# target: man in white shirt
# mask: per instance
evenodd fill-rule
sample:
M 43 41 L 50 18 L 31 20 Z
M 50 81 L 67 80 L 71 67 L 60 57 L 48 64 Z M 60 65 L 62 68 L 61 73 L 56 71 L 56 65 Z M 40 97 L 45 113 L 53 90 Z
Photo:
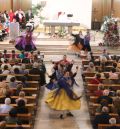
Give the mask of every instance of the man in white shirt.
M 0 108 L 0 113 L 9 113 L 9 112 L 13 107 L 9 104 L 11 104 L 11 99 L 10 98 L 6 98 L 5 100 L 5 104 L 1 105 Z

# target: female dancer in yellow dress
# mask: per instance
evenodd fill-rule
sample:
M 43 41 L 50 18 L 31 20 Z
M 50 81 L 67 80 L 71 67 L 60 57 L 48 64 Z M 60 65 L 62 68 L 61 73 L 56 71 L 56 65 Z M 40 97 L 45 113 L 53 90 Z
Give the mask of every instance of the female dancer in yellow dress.
M 47 97 L 46 100 L 47 105 L 52 109 L 62 111 L 64 112 L 60 115 L 61 120 L 62 119 L 63 119 L 66 112 L 67 117 L 68 116 L 73 116 L 73 114 L 69 111 L 72 110 L 79 110 L 80 108 L 80 98 L 82 97 L 79 97 L 72 91 L 71 86 L 72 82 L 69 77 L 70 77 L 69 73 L 70 75 L 69 71 L 65 71 L 64 74 L 64 76 L 59 80 L 58 81 L 59 88 L 56 89 L 50 92 Z

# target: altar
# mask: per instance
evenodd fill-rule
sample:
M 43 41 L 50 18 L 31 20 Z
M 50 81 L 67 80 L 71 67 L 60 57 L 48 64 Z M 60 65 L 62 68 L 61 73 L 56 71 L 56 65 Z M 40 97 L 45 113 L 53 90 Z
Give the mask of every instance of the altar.
M 64 20 L 46 20 L 43 23 L 45 27 L 45 29 L 46 29 L 46 27 L 49 27 L 49 31 L 51 34 L 55 34 L 55 27 L 60 26 L 60 27 L 68 27 L 68 32 L 70 34 L 72 33 L 72 28 L 73 26 L 80 26 L 80 23 L 76 21 L 66 20 L 65 21 Z M 45 31 L 46 31 L 46 30 Z

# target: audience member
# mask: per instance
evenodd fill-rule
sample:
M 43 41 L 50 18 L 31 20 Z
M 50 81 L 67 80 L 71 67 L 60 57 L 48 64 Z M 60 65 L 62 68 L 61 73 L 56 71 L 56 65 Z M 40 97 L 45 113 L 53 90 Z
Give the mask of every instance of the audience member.
M 111 118 L 109 114 L 107 113 L 109 112 L 107 107 L 103 107 L 102 110 L 101 114 L 100 115 L 96 115 L 94 120 L 93 125 L 94 129 L 98 129 L 98 124 L 108 124 L 109 122 L 110 117 Z
M 9 113 L 9 117 L 8 115 L 5 120 L 6 120 L 7 124 L 16 124 L 17 120 L 18 122 L 17 115 L 17 110 L 14 108 L 12 108 Z
M 5 64 L 2 74 L 9 74 L 10 72 L 7 64 L 6 66 Z
M 112 68 L 111 72 L 109 74 L 111 79 L 117 79 L 118 78 L 118 74 L 116 73 L 116 69 L 114 68 Z
M 25 101 L 21 99 L 21 100 L 18 101 L 17 104 L 16 110 L 18 114 L 27 114 L 28 112 L 28 110 L 25 105 Z
M 104 86 L 101 84 L 98 85 L 98 90 L 95 91 L 95 96 L 102 96 L 103 94 Z
M 109 120 L 109 124 L 112 126 L 105 128 L 108 129 L 120 129 L 120 127 L 117 127 L 116 124 L 116 118 L 110 118 Z
M 20 91 L 19 96 L 19 97 L 20 98 L 16 99 L 16 103 L 17 103 L 21 100 L 24 100 L 26 105 L 27 103 L 27 99 L 25 97 L 25 92 L 24 91 Z
M 11 104 L 11 99 L 10 98 L 6 98 L 5 100 L 5 104 L 1 105 L 0 106 L 0 113 L 9 113 L 9 112 L 13 107 L 9 104 Z
M 101 76 L 98 72 L 95 76 L 95 78 L 90 81 L 90 84 L 98 84 L 102 83 Z
M 110 80 L 109 76 L 110 78 L 109 73 L 104 73 L 105 80 L 104 78 L 103 83 L 104 84 L 112 84 L 114 82 L 111 80 Z
M 88 72 L 95 72 L 96 70 L 93 62 L 90 62 L 88 68 L 85 70 Z
M 111 97 L 109 97 L 109 90 L 104 90 L 103 92 L 103 96 L 100 96 L 97 100 L 98 104 L 99 102 L 100 104 L 103 99 L 106 100 L 108 100 L 106 101 L 110 104 L 112 104 L 113 101 Z
M 16 88 L 17 84 L 16 79 L 15 77 L 11 77 L 10 79 L 9 86 L 11 88 Z
M 113 100 L 113 111 L 116 113 L 120 113 L 120 90 L 118 90 L 117 89 L 116 96 Z

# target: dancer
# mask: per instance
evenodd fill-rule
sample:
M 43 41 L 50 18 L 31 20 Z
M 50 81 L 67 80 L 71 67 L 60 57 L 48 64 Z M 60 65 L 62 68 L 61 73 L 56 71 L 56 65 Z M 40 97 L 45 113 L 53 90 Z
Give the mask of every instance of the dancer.
M 68 50 L 73 50 L 75 52 L 80 52 L 80 49 L 81 51 L 84 47 L 84 37 L 82 33 L 82 31 L 78 31 L 80 32 L 77 34 L 72 34 L 72 35 L 74 38 L 74 43 L 68 47 Z
M 85 50 L 90 52 L 91 51 L 90 40 L 90 33 L 88 29 L 87 32 L 84 38 L 84 44 Z
M 15 48 L 21 51 L 35 51 L 36 50 L 36 46 L 34 45 L 32 35 L 33 27 L 31 26 L 27 26 L 25 35 L 19 36 L 21 37 L 17 38 Z
M 69 77 L 70 77 L 69 73 L 70 75 L 69 71 L 65 71 L 63 77 L 60 79 L 59 79 L 57 83 L 58 85 L 56 89 L 51 91 L 48 95 L 46 101 L 45 101 L 50 108 L 56 110 L 62 111 L 61 115 L 60 116 L 61 119 L 65 118 L 64 117 L 64 115 L 71 116 L 73 117 L 73 114 L 69 111 L 74 110 L 79 110 L 80 108 L 80 100 L 78 100 L 82 97 L 79 97 L 73 92 L 71 88 L 72 82 Z

